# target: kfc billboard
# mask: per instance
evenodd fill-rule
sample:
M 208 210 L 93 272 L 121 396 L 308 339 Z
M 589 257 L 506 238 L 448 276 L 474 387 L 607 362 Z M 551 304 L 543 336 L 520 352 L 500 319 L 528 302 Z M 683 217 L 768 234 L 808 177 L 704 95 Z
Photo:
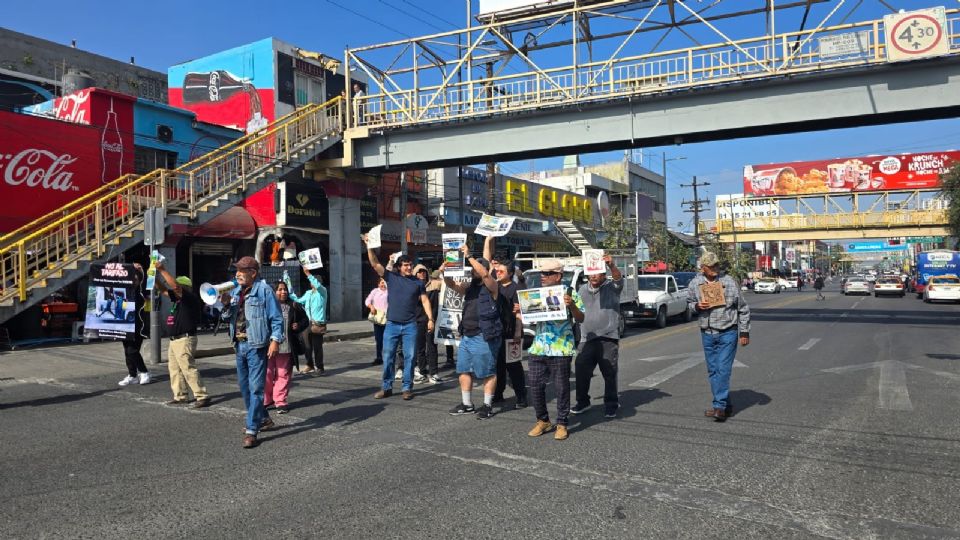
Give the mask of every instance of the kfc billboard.
M 0 125 L 5 126 L 0 132 L 0 200 L 7 201 L 0 213 L 0 233 L 10 231 L 59 208 L 102 185 L 104 172 L 108 167 L 117 169 L 108 173 L 112 181 L 118 172 L 130 172 L 122 155 L 132 156 L 132 148 L 124 146 L 123 142 L 114 140 L 99 126 L 82 125 L 27 115 L 0 111 Z M 128 136 L 122 140 L 128 141 L 132 138 Z
M 940 177 L 960 160 L 960 151 L 944 151 L 938 152 L 834 159 L 813 161 L 744 166 L 744 194 L 751 196 L 771 196 L 855 192 L 870 192 L 917 189 L 934 189 L 940 187 Z

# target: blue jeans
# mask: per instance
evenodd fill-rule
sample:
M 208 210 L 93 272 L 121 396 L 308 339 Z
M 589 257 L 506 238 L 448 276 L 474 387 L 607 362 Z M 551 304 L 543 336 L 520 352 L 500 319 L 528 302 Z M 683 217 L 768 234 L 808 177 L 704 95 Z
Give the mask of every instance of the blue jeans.
M 239 388 L 246 410 L 246 434 L 256 435 L 259 431 L 261 424 L 269 417 L 264 405 L 264 390 L 266 375 L 268 346 L 253 348 L 246 342 L 238 342 L 236 349 L 236 360 Z
M 735 326 L 730 329 L 719 333 L 700 332 L 705 355 L 708 377 L 713 397 L 713 408 L 724 409 L 728 405 L 728 401 L 731 373 L 737 349 L 738 331 Z
M 408 391 L 412 390 L 413 371 L 415 360 L 417 329 L 417 323 L 413 321 L 406 323 L 396 323 L 388 320 L 385 328 L 383 338 L 383 375 L 382 390 L 391 390 L 396 371 L 394 365 L 399 342 L 402 337 L 403 368 L 402 391 Z

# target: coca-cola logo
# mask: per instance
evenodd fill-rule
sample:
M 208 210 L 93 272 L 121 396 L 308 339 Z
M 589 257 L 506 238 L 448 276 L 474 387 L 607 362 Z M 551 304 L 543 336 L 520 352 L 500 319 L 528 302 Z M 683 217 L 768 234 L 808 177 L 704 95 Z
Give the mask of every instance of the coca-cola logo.
M 26 149 L 16 154 L 0 154 L 0 170 L 3 174 L 3 179 L 8 185 L 15 186 L 23 185 L 61 191 L 79 191 L 78 187 L 72 184 L 73 173 L 65 170 L 67 166 L 73 163 L 79 159 L 69 154 L 58 155 L 50 151 L 38 149 Z
M 215 71 L 210 73 L 209 80 L 208 90 L 209 94 L 209 101 L 214 102 L 219 101 L 219 93 L 220 77 L 219 72 Z
M 122 142 L 112 143 L 106 141 L 102 141 L 101 144 L 102 149 L 113 152 L 122 152 L 123 150 Z
M 56 101 L 55 116 L 59 119 L 70 122 L 88 124 L 89 120 L 86 116 L 88 111 L 82 107 L 89 101 L 90 95 L 90 90 L 83 90 L 63 97 Z

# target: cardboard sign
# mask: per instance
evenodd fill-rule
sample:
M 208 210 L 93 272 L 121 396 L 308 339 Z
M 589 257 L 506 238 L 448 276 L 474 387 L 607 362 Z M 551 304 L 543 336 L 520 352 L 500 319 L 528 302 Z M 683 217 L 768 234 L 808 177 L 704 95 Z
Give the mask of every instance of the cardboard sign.
M 583 267 L 585 275 L 589 275 L 604 274 L 606 271 L 606 264 L 603 259 L 604 255 L 604 250 L 600 249 L 587 249 L 582 252 Z
M 712 281 L 700 285 L 700 301 L 706 303 L 708 309 L 718 307 L 725 306 L 726 304 L 723 285 L 718 281 Z
M 523 355 L 522 339 L 507 339 L 505 342 L 505 363 L 514 363 L 522 361 Z
M 568 318 L 567 310 L 564 299 L 566 287 L 562 285 L 530 289 L 518 291 L 518 296 L 523 324 L 530 324 L 538 322 L 556 320 L 564 320 Z
M 323 267 L 320 250 L 319 248 L 313 248 L 300 252 L 298 256 L 300 263 L 306 270 L 311 270 Z
M 444 254 L 444 275 L 451 277 L 462 277 L 466 275 L 464 255 L 460 249 L 466 244 L 466 234 L 462 233 L 442 234 L 442 242 Z
M 492 216 L 483 214 L 475 230 L 476 234 L 487 237 L 502 237 L 509 233 L 516 218 L 503 216 Z

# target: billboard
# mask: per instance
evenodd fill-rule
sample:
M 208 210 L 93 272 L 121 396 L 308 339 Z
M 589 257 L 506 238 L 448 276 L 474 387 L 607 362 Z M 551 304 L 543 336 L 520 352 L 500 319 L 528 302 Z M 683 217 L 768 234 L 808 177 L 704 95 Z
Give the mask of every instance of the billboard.
M 730 220 L 735 220 L 735 226 L 747 228 L 756 227 L 764 227 L 761 218 L 780 216 L 779 206 L 768 201 L 751 199 L 741 194 L 728 194 L 726 195 L 716 195 L 715 200 L 715 212 L 717 221 Z
M 848 243 L 845 247 L 847 252 L 857 252 L 861 253 L 870 252 L 895 251 L 902 251 L 908 248 L 907 244 L 891 245 L 883 241 L 877 241 L 873 242 L 856 242 Z
M 940 187 L 940 176 L 960 161 L 960 151 L 940 151 L 938 152 L 904 154 L 893 156 L 873 156 L 758 165 L 748 165 L 744 167 L 744 194 L 756 197 L 854 192 L 872 192 L 915 189 L 934 189 Z

